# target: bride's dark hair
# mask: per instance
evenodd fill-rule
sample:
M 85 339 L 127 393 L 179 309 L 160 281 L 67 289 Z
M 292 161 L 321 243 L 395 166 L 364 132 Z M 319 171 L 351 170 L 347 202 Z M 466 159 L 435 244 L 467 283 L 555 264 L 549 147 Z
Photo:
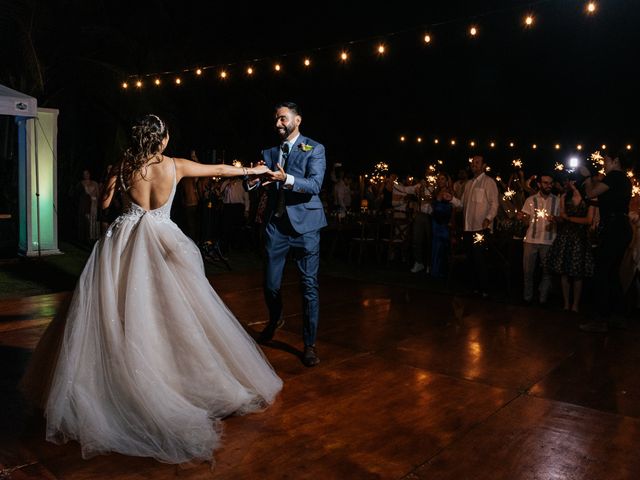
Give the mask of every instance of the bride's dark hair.
M 117 170 L 122 186 L 125 190 L 129 188 L 124 181 L 131 179 L 132 175 L 141 170 L 148 160 L 160 153 L 163 140 L 168 136 L 168 130 L 164 121 L 154 114 L 148 114 L 133 123 L 130 134 L 129 145 L 125 150 Z M 163 157 L 159 157 L 156 163 L 160 163 Z

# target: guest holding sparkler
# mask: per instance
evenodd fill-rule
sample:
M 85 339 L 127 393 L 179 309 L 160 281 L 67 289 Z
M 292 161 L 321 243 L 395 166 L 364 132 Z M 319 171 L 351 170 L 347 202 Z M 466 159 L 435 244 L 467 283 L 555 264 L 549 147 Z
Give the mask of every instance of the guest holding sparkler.
M 583 166 L 579 170 L 582 175 L 587 177 L 584 184 L 587 195 L 592 198 L 597 197 L 600 214 L 600 221 L 599 244 L 596 257 L 596 306 L 597 316 L 593 321 L 579 326 L 582 330 L 592 332 L 606 332 L 611 325 L 611 315 L 616 307 L 621 307 L 623 303 L 622 289 L 620 283 L 620 266 L 626 250 L 632 238 L 632 233 L 628 215 L 632 191 L 631 182 L 624 171 L 627 167 L 627 159 L 621 154 L 616 156 L 606 155 L 603 160 L 605 178 L 591 176 L 589 169 Z
M 594 207 L 588 205 L 583 196 L 576 186 L 574 178 L 566 177 L 564 181 L 565 192 L 560 199 L 560 214 L 552 219 L 557 223 L 557 235 L 550 248 L 546 260 L 547 268 L 554 273 L 561 275 L 561 281 L 565 311 L 578 312 L 583 282 L 584 278 L 593 276 L 594 262 L 588 235 L 588 231 L 593 219 Z M 573 298 L 570 297 L 573 289 Z

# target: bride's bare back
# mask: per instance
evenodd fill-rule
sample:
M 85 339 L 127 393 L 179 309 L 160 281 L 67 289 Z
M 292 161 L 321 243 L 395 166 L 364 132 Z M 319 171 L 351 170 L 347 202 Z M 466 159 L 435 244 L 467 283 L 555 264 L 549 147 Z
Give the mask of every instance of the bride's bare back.
M 154 210 L 163 206 L 168 201 L 172 191 L 175 175 L 174 159 L 162 155 L 162 161 L 152 160 L 144 167 L 133 174 L 131 179 L 125 179 L 125 183 L 129 188 L 127 192 L 132 201 L 145 210 Z

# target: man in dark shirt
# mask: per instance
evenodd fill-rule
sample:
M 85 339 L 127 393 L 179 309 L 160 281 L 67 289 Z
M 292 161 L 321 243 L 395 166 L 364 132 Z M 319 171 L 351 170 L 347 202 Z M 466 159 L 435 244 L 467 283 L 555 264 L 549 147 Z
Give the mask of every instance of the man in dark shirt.
M 600 240 L 596 255 L 596 262 L 594 275 L 597 318 L 590 322 L 579 326 L 582 330 L 592 332 L 607 332 L 610 325 L 610 316 L 616 305 L 622 303 L 622 292 L 619 275 L 620 267 L 625 252 L 631 240 L 632 236 L 628 213 L 632 187 L 629 179 L 626 175 L 627 161 L 623 155 L 604 157 L 604 165 L 605 177 L 599 181 L 593 178 L 586 167 L 581 167 L 580 173 L 587 176 L 584 185 L 588 197 L 593 198 L 597 197 L 600 214 Z

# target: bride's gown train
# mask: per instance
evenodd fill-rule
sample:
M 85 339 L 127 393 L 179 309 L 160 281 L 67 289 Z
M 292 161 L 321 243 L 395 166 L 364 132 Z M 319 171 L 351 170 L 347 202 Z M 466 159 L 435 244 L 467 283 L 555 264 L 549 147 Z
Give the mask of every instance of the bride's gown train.
M 57 443 L 74 439 L 81 443 L 83 458 L 110 451 L 137 456 L 153 457 L 162 462 L 179 463 L 194 459 L 210 459 L 220 440 L 220 418 L 233 414 L 243 414 L 261 409 L 273 402 L 283 385 L 263 354 L 209 284 L 198 247 L 170 220 L 169 214 L 176 189 L 176 180 L 166 205 L 148 212 L 129 200 L 125 212 L 110 227 L 106 234 L 95 246 L 76 287 L 67 315 L 54 320 L 38 346 L 23 385 L 33 387 L 35 377 L 49 390 L 46 403 L 47 439 Z M 55 367 L 50 378 L 45 374 L 47 363 Z

